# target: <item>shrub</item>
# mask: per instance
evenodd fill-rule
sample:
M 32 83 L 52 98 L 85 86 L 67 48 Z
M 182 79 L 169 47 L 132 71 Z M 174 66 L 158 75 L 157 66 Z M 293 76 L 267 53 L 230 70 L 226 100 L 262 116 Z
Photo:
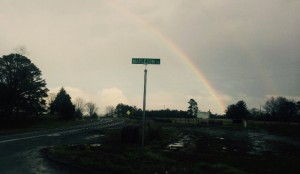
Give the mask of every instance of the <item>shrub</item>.
M 142 136 L 142 125 L 128 125 L 123 128 L 121 134 L 121 138 L 123 143 L 133 143 L 135 144 L 141 142 Z M 161 137 L 161 130 L 159 126 L 156 125 L 154 121 L 148 120 L 145 122 L 145 126 L 144 139 L 145 143 L 149 143 L 152 141 Z

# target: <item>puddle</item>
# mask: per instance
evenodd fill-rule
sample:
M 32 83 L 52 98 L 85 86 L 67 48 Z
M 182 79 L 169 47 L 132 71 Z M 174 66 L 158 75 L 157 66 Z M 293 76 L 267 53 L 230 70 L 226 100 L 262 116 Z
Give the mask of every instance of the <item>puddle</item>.
M 174 143 L 170 144 L 167 146 L 167 150 L 174 150 L 172 151 L 178 150 L 185 147 L 187 143 L 188 144 L 191 140 L 192 139 L 188 136 L 190 135 L 184 135 L 180 140 Z
M 46 136 L 53 137 L 61 136 L 61 134 L 59 133 L 51 133 L 53 134 L 49 134 Z
M 93 147 L 98 147 L 102 146 L 102 144 L 96 143 L 92 144 L 69 144 L 68 147 L 73 148 L 84 148 L 82 149 Z
M 102 145 L 100 144 L 90 144 L 90 147 L 100 147 Z
M 182 139 L 181 141 L 185 143 L 185 144 L 189 142 L 191 139 L 189 136 L 190 135 L 185 135 Z
M 176 150 L 180 148 L 183 148 L 184 147 L 184 143 L 182 142 L 178 142 L 176 143 L 175 143 L 168 145 L 168 149 L 171 150 Z
M 91 135 L 93 136 L 89 136 L 84 139 L 88 139 L 86 140 L 97 138 L 105 136 L 103 135 Z
M 275 149 L 271 149 L 270 145 L 268 144 L 267 139 L 271 137 L 271 136 L 266 133 L 250 132 L 248 132 L 249 139 L 250 139 L 252 144 L 252 148 L 250 152 L 248 153 L 253 154 L 258 154 L 260 155 L 264 153 L 264 152 L 273 151 L 273 153 Z

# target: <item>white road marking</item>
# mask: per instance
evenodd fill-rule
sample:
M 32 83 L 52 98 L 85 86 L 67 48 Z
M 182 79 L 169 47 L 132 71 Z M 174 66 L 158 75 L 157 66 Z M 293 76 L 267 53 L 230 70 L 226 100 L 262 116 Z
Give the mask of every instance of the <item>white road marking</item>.
M 26 137 L 21 138 L 17 138 L 5 140 L 0 141 L 0 145 L 2 143 L 12 142 L 22 140 L 24 140 L 36 138 L 50 136 L 60 136 L 61 134 L 68 133 L 76 132 L 82 130 L 83 130 L 83 128 L 81 129 L 77 129 L 65 131 L 62 131 L 58 133 L 54 133 L 46 134 L 39 135 Z
M 45 136 L 46 135 L 36 135 L 38 136 L 34 136 L 28 137 L 18 138 L 6 140 L 0 141 L 0 143 L 13 142 L 14 141 L 23 140 L 37 138 Z
M 51 136 L 59 136 L 60 134 L 69 133 L 77 132 L 88 128 L 86 126 L 85 128 L 75 129 L 71 130 L 63 131 L 56 133 L 49 133 L 40 135 L 25 137 L 21 138 L 17 138 L 5 140 L 0 141 L 0 145 L 2 143 L 12 142 L 17 141 L 30 139 L 42 137 Z M 99 126 L 95 126 L 99 128 L 104 128 L 114 126 L 120 124 L 121 124 L 125 121 L 123 119 L 122 122 L 113 123 L 105 125 Z M 106 122 L 104 123 L 107 123 L 112 121 L 114 120 L 110 120 Z

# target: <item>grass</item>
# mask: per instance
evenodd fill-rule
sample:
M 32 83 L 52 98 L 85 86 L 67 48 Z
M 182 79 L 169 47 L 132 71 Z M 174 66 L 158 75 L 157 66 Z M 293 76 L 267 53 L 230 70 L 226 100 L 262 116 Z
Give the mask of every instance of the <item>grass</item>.
M 263 144 L 273 148 L 271 151 L 262 151 L 262 153 L 250 153 L 253 149 L 253 140 L 248 134 L 252 132 L 262 132 L 267 131 L 270 133 L 275 132 L 275 136 L 283 128 L 282 135 L 290 132 L 285 130 L 287 127 L 283 126 L 272 128 L 272 125 L 256 125 L 253 123 L 249 124 L 250 128 L 246 129 L 241 126 L 228 123 L 222 126 L 204 127 L 198 127 L 194 125 L 170 124 L 160 124 L 163 128 L 159 139 L 155 140 L 146 145 L 143 154 L 139 144 L 132 144 L 122 143 L 120 139 L 121 130 L 105 130 L 105 143 L 99 147 L 93 147 L 89 145 L 66 146 L 60 146 L 43 149 L 47 155 L 56 160 L 64 162 L 71 166 L 82 169 L 86 173 L 97 173 L 101 171 L 108 173 L 131 173 L 135 174 L 146 173 L 201 173 L 281 173 L 292 173 L 300 170 L 299 164 L 300 160 L 299 146 L 273 139 L 263 142 Z M 166 150 L 167 144 L 179 139 L 181 135 L 189 135 L 191 139 L 187 146 L 177 151 L 170 151 Z M 293 131 L 300 129 L 296 126 L 291 128 Z M 295 136 L 289 136 L 290 139 Z
M 36 131 L 54 128 L 67 127 L 78 125 L 86 123 L 84 120 L 71 120 L 67 121 L 65 120 L 61 120 L 58 116 L 50 115 L 41 115 L 43 116 L 28 118 L 25 120 L 21 120 L 2 123 L 1 121 L 0 126 L 0 135 L 2 134 L 21 133 L 27 132 Z

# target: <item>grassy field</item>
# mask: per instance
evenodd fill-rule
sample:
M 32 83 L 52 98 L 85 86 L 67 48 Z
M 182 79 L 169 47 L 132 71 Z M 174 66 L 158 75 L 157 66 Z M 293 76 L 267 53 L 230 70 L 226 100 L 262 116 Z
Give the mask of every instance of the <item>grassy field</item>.
M 67 121 L 65 120 L 61 120 L 60 117 L 52 115 L 42 115 L 38 117 L 27 118 L 26 120 L 19 120 L 7 122 L 0 122 L 0 134 L 21 133 L 27 132 L 55 128 L 66 127 L 78 125 L 86 123 L 86 121 L 82 120 L 71 120 Z
M 300 139 L 299 137 L 300 129 L 299 125 L 289 124 L 268 124 L 251 122 L 246 129 L 241 125 L 231 124 L 229 121 L 222 125 L 207 125 L 183 124 L 181 121 L 176 123 L 156 123 L 160 129 L 157 138 L 146 144 L 143 154 L 140 147 L 140 143 L 124 143 L 121 139 L 121 129 L 107 130 L 99 130 L 101 134 L 105 133 L 105 139 L 99 139 L 99 144 L 89 144 L 66 146 L 60 146 L 43 149 L 43 152 L 51 159 L 78 168 L 86 173 L 99 173 L 99 171 L 106 173 L 131 173 L 135 174 L 144 173 L 246 173 L 298 173 L 300 170 Z M 180 142 L 184 142 L 184 147 L 170 150 L 170 144 Z

